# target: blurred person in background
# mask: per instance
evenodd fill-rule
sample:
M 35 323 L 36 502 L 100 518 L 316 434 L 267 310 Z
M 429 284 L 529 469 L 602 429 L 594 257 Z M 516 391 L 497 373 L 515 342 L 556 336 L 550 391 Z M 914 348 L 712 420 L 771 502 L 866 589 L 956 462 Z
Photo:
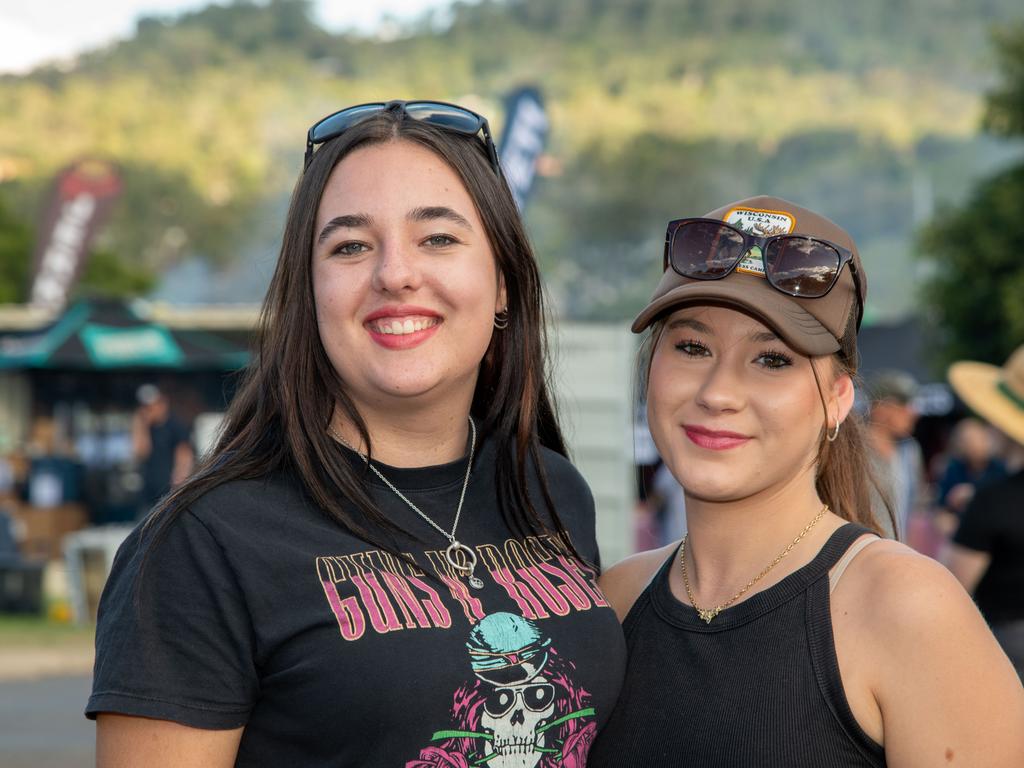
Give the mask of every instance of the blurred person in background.
M 952 365 L 947 376 L 955 392 L 975 412 L 1003 433 L 1009 443 L 1005 457 L 1008 476 L 977 488 L 962 515 L 949 552 L 947 563 L 954 574 L 973 596 L 1000 643 L 1013 662 L 1020 677 L 1024 680 L 1024 529 L 1024 350 L 1024 346 L 1017 349 L 1002 368 L 988 364 L 964 361 Z
M 136 396 L 138 404 L 132 423 L 132 441 L 133 453 L 142 477 L 139 517 L 143 517 L 150 512 L 155 504 L 173 489 L 182 484 L 192 471 L 195 457 L 188 429 L 173 415 L 168 396 L 154 384 L 144 384 L 137 389 Z
M 975 418 L 970 417 L 959 420 L 951 433 L 949 457 L 937 484 L 936 501 L 943 531 L 948 535 L 955 531 L 962 513 L 978 488 L 1006 477 L 1005 465 L 997 450 L 998 439 L 989 426 Z
M 538 268 L 484 117 L 454 104 L 395 101 L 349 107 L 318 121 L 307 133 L 305 167 L 293 194 L 278 262 L 263 308 L 258 355 L 227 413 L 222 436 L 202 466 L 122 545 L 100 604 L 94 686 L 86 714 L 97 719 L 98 767 L 345 766 L 583 766 L 596 729 L 610 716 L 625 664 L 622 630 L 595 583 L 598 562 L 593 495 L 570 462 L 548 391 L 543 302 Z
M 678 541 L 686 534 L 686 518 L 685 495 L 682 487 L 673 475 L 669 467 L 665 463 L 661 463 L 655 472 L 649 497 L 651 503 L 657 506 L 658 516 L 659 548 Z
M 757 197 L 724 206 L 700 218 L 675 220 L 667 228 L 663 279 L 633 325 L 634 333 L 650 327 L 644 364 L 650 430 L 666 463 L 686 491 L 688 533 L 679 544 L 631 557 L 604 573 L 601 584 L 623 622 L 630 657 L 619 703 L 591 753 L 590 768 L 633 766 L 785 766 L 789 768 L 913 767 L 958 764 L 981 768 L 1017 768 L 1024 764 L 1024 689 L 971 600 L 947 569 L 896 541 L 884 539 L 871 503 L 868 447 L 853 404 L 858 331 L 867 284 L 855 244 L 845 231 L 821 215 L 776 197 Z
M 917 392 L 917 384 L 913 377 L 902 371 L 879 371 L 868 380 L 867 389 L 870 400 L 867 423 L 868 442 L 873 466 L 882 488 L 893 505 L 896 523 L 895 530 L 885 529 L 886 534 L 904 541 L 908 533 L 912 514 L 923 508 L 927 501 L 923 453 L 920 446 L 912 435 L 919 416 L 912 402 Z M 880 496 L 875 496 L 876 511 L 884 509 Z

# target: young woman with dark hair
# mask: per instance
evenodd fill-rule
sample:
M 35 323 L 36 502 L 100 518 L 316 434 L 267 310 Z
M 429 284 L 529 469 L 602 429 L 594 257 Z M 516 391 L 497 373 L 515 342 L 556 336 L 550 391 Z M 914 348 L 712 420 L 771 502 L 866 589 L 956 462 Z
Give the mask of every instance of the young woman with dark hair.
M 535 260 L 501 170 L 486 120 L 463 107 L 436 102 L 390 102 L 343 109 L 312 126 L 307 138 L 306 166 L 293 195 L 277 266 L 262 311 L 258 352 L 230 409 L 217 447 L 187 483 L 162 503 L 119 551 L 100 606 L 95 681 L 86 714 L 97 718 L 99 766 L 559 766 L 582 765 L 597 727 L 609 715 L 625 666 L 621 630 L 598 589 L 593 500 L 568 459 L 547 388 L 542 294 Z
M 590 768 L 650 765 L 818 767 L 962 765 L 1007 768 L 1024 765 L 1024 694 L 1013 670 L 963 589 L 944 568 L 895 541 L 878 538 L 883 526 L 873 517 L 869 462 L 854 405 L 855 345 L 867 288 L 864 270 L 851 237 L 827 218 L 779 198 L 756 197 L 668 225 L 663 278 L 632 329 L 651 328 L 646 384 L 649 427 L 661 454 L 686 493 L 688 532 L 682 542 L 626 560 L 605 572 L 600 583 L 624 623 L 629 659 L 620 701 L 591 752 Z

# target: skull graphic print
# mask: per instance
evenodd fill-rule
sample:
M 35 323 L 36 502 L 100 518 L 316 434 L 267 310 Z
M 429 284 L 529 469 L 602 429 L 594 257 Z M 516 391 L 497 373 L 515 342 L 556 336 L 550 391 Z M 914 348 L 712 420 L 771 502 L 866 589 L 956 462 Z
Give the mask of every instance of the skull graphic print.
M 452 728 L 434 732 L 431 746 L 422 750 L 419 760 L 408 761 L 405 768 L 423 768 L 445 766 L 488 766 L 492 768 L 582 768 L 596 729 L 593 709 L 588 706 L 590 695 L 573 682 L 574 664 L 560 656 L 549 638 L 531 621 L 511 613 L 493 613 L 481 620 L 470 633 L 467 648 L 474 679 L 455 692 Z

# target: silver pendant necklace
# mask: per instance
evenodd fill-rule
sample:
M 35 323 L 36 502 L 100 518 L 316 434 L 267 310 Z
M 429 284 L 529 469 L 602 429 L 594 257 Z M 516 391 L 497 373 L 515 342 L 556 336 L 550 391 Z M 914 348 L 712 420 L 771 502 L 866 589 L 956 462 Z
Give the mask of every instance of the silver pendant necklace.
M 379 479 L 410 507 L 426 522 L 445 537 L 450 542 L 444 553 L 446 559 L 452 568 L 461 574 L 468 577 L 468 582 L 476 590 L 484 588 L 484 582 L 474 574 L 477 556 L 473 549 L 457 540 L 455 534 L 458 526 L 471 472 L 476 440 L 476 429 L 473 420 L 469 417 L 471 440 L 468 464 L 451 532 L 445 531 L 423 512 L 396 487 L 370 462 L 369 458 L 351 446 L 331 425 L 327 429 L 332 438 L 359 454 Z M 465 565 L 458 563 L 457 556 L 459 552 L 463 553 Z

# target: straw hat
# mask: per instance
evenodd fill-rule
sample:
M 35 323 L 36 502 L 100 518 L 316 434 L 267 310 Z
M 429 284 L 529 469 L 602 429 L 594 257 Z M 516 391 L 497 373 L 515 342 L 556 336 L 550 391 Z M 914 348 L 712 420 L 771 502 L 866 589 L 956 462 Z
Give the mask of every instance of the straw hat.
M 1024 446 L 1024 346 L 1020 346 L 1010 357 L 1002 368 L 985 363 L 964 361 L 953 363 L 948 372 L 949 382 L 959 397 L 974 411 L 994 426 L 1020 444 Z

